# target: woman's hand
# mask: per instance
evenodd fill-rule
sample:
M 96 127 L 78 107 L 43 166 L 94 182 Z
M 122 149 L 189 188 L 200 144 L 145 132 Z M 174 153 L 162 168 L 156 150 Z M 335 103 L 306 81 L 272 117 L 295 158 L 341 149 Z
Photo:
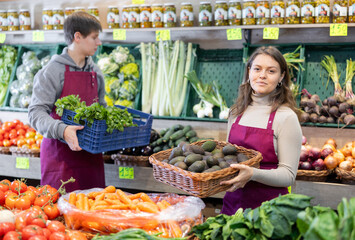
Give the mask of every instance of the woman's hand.
M 241 188 L 243 188 L 253 175 L 253 168 L 243 164 L 232 164 L 229 166 L 235 169 L 238 169 L 239 171 L 238 175 L 234 178 L 230 180 L 226 181 L 220 182 L 220 185 L 233 185 L 226 191 L 231 192 L 233 192 L 238 189 Z
M 64 139 L 72 151 L 81 151 L 82 149 L 79 145 L 77 136 L 76 132 L 84 128 L 84 126 L 67 126 L 64 131 L 63 138 L 64 136 Z

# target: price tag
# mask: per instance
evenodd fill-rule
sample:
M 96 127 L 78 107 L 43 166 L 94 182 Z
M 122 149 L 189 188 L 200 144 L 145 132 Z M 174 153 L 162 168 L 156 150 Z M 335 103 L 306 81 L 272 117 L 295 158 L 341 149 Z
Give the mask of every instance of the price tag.
M 225 30 L 227 31 L 227 40 L 242 40 L 242 33 L 241 28 L 231 28 L 233 29 L 229 29 Z
M 37 42 L 43 42 L 44 40 L 44 31 L 33 31 L 32 41 Z
M 349 35 L 347 34 L 348 30 L 348 25 L 346 24 L 330 24 L 330 36 L 345 36 Z
M 114 29 L 113 32 L 113 40 L 124 40 L 125 42 L 126 38 L 126 30 L 124 29 Z
M 279 28 L 275 27 L 267 27 L 263 29 L 263 39 L 268 39 L 277 40 L 279 37 Z
M 4 43 L 6 39 L 6 34 L 2 33 L 0 33 L 0 43 Z
M 134 179 L 134 168 L 132 167 L 119 167 L 119 178 L 122 179 Z
M 16 160 L 16 168 L 21 169 L 29 169 L 29 158 L 23 157 L 17 157 Z
M 288 191 L 291 195 L 291 186 L 288 187 Z
M 159 40 L 166 41 L 170 40 L 170 30 L 159 30 L 157 31 L 156 32 L 156 41 L 161 41 Z
M 144 4 L 145 2 L 145 0 L 132 0 L 132 4 Z

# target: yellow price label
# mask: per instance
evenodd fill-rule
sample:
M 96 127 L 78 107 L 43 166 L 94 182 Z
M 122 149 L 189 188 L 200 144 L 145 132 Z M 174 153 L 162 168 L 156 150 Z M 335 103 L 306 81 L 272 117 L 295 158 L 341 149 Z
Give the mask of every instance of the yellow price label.
M 330 24 L 330 36 L 347 36 L 348 34 L 348 25 L 346 24 Z
M 132 4 L 144 4 L 145 2 L 145 0 L 132 0 Z
M 4 43 L 6 39 L 6 34 L 2 33 L 0 33 L 0 43 Z
M 279 28 L 275 27 L 267 27 L 263 29 L 263 39 L 268 39 L 277 40 L 279 37 Z
M 288 193 L 292 194 L 291 193 L 291 186 L 289 186 L 288 189 Z
M 126 30 L 124 29 L 114 29 L 113 32 L 113 40 L 121 40 L 125 41 L 126 39 Z
M 159 30 L 157 31 L 156 32 L 156 41 L 161 41 L 159 40 L 166 41 L 170 40 L 170 30 Z
M 132 167 L 119 167 L 119 178 L 122 179 L 134 179 L 134 168 Z
M 242 33 L 241 28 L 231 28 L 233 29 L 229 29 L 225 30 L 227 31 L 227 40 L 242 40 Z
M 16 160 L 16 168 L 21 169 L 29 169 L 29 158 L 23 157 L 17 157 Z
M 44 31 L 33 31 L 32 41 L 37 42 L 43 42 L 44 40 Z

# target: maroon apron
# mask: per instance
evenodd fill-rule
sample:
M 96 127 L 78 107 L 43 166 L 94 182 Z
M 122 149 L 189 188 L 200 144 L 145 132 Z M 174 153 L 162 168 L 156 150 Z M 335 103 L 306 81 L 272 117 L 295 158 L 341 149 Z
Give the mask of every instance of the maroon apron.
M 102 154 L 92 154 L 86 151 L 72 151 L 68 145 L 56 139 L 51 139 L 43 138 L 40 157 L 41 163 L 41 185 L 49 184 L 53 187 L 58 188 L 61 184 L 61 180 L 66 181 L 71 177 L 75 178 L 76 182 L 65 185 L 66 191 L 69 192 L 80 189 L 85 189 L 97 187 L 105 187 L 104 164 Z M 64 79 L 64 84 L 60 98 L 73 94 L 78 96 L 89 105 L 98 100 L 98 90 L 96 72 L 70 71 L 69 66 L 65 65 L 66 69 Z M 50 115 L 54 119 L 60 119 L 55 110 L 54 106 Z
M 272 126 L 276 112 L 276 110 L 270 114 L 268 122 L 267 129 L 264 129 L 239 125 L 242 115 L 238 116 L 235 122 L 232 126 L 229 135 L 229 142 L 249 149 L 253 149 L 258 151 L 262 154 L 263 158 L 260 164 L 260 169 L 276 169 L 278 166 L 278 159 L 275 153 L 273 138 L 273 133 Z M 287 187 L 274 187 L 250 180 L 244 187 L 232 192 L 227 192 L 223 200 L 222 214 L 233 215 L 240 208 L 246 209 L 247 208 L 255 208 L 260 206 L 262 202 L 273 199 L 281 194 L 287 194 L 288 192 Z

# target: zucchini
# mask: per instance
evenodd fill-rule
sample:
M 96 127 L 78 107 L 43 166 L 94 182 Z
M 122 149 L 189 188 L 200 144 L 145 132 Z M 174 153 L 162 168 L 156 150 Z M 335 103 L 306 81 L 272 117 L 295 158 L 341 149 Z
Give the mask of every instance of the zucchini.
M 174 142 L 171 138 L 168 143 L 168 146 L 171 148 L 175 147 L 174 146 Z
M 177 124 L 171 127 L 175 130 L 173 131 L 177 131 L 183 129 L 183 126 L 181 124 Z
M 149 145 L 154 148 L 155 147 L 157 146 L 157 140 L 153 142 Z
M 164 136 L 167 131 L 170 129 L 168 128 L 164 129 L 160 131 L 160 136 Z
M 177 146 L 182 142 L 187 142 L 187 140 L 185 136 L 181 137 L 183 138 L 179 138 L 179 139 L 175 141 L 175 146 Z
M 174 132 L 174 129 L 172 128 L 170 128 L 165 134 L 163 138 L 163 142 L 165 143 L 169 141 L 170 137 Z
M 195 142 L 199 140 L 199 138 L 195 136 L 196 137 L 193 137 L 189 139 L 189 143 L 191 143 Z
M 184 132 L 184 136 L 188 131 L 192 130 L 192 129 L 191 125 L 189 125 L 185 126 L 182 130 Z
M 167 150 L 171 148 L 166 144 L 165 144 L 162 149 L 163 150 Z
M 184 136 L 185 135 L 183 131 L 184 130 L 178 130 L 177 132 L 173 133 L 170 137 L 170 139 L 174 141 Z
M 162 151 L 162 147 L 160 146 L 156 146 L 158 147 L 153 148 L 153 153 L 158 153 L 156 152 Z
M 185 135 L 185 136 L 187 139 L 192 138 L 198 135 L 197 134 L 194 130 L 193 130 L 188 131 Z
M 163 142 L 163 138 L 164 137 L 160 138 L 156 141 L 158 143 L 156 145 L 158 146 L 162 144 Z

